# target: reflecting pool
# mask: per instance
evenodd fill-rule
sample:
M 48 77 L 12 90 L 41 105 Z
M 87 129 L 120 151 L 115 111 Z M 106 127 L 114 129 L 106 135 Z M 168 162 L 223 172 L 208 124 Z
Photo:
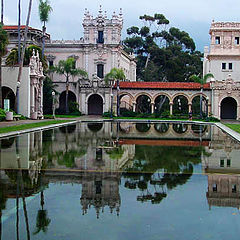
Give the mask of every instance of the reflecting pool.
M 1 239 L 5 240 L 32 239 L 46 240 L 53 239 L 61 240 L 92 239 L 116 240 L 125 239 L 151 240 L 156 239 L 238 239 L 240 232 L 240 144 L 215 126 L 209 125 L 204 125 L 169 123 L 133 123 L 129 122 L 113 123 L 108 122 L 100 123 L 85 122 L 39 132 L 34 132 L 0 140 L 1 147 L 0 154 L 0 197 Z

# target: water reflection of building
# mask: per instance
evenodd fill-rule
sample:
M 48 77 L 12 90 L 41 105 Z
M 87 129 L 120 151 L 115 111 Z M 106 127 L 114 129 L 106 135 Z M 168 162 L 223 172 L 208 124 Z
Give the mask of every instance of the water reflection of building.
M 240 146 L 239 142 L 235 140 L 218 128 L 212 127 L 211 134 L 212 132 L 211 141 L 206 149 L 207 154 L 202 158 L 202 163 L 203 171 L 207 174 L 208 180 L 208 190 L 206 195 L 210 210 L 212 206 L 225 207 L 229 207 L 240 208 L 240 175 L 233 175 L 234 173 L 236 174 L 240 173 L 240 164 L 239 160 L 240 152 Z
M 111 214 L 115 210 L 118 216 L 119 215 L 121 202 L 120 197 L 119 190 L 119 186 L 121 174 L 119 173 L 106 173 L 89 173 L 84 176 L 82 182 L 82 193 L 80 201 L 82 206 L 82 212 L 84 216 L 87 212 L 89 208 L 94 207 L 96 211 L 97 218 L 99 218 L 100 212 L 104 212 L 104 208 L 107 206 L 109 207 Z
M 209 205 L 209 209 L 212 206 L 227 207 L 232 207 L 240 209 L 240 176 L 236 175 L 226 175 L 212 174 L 208 174 L 208 192 L 206 193 L 207 199 Z
M 206 149 L 207 153 L 206 156 L 203 156 L 202 163 L 203 171 L 208 172 L 216 172 L 221 173 L 221 172 L 225 173 L 229 172 L 230 173 L 239 173 L 240 171 L 240 163 L 239 159 L 240 153 L 240 146 L 239 142 L 235 140 L 225 133 L 220 129 L 216 127 L 211 127 L 211 142 L 209 142 L 209 146 Z

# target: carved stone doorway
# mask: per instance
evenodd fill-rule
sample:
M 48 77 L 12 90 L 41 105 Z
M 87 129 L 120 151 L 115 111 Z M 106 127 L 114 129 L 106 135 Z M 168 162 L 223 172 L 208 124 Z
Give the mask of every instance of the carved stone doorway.
M 235 99 L 231 97 L 227 97 L 223 99 L 221 103 L 221 119 L 236 119 L 237 117 L 237 103 Z
M 94 94 L 90 96 L 88 100 L 88 115 L 102 115 L 103 113 L 103 100 L 101 96 L 97 94 Z

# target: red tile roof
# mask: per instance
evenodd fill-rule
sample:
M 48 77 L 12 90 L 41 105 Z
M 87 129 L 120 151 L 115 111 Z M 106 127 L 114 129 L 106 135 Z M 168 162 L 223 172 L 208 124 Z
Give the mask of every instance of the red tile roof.
M 133 144 L 137 145 L 141 145 L 160 146 L 207 146 L 209 145 L 209 141 L 207 140 L 200 141 L 186 140 L 166 140 L 146 139 L 121 139 L 120 142 L 121 145 L 133 145 Z
M 18 25 L 4 25 L 3 28 L 5 30 L 18 30 Z M 20 28 L 21 29 L 25 29 L 26 26 L 25 25 L 21 25 Z M 29 27 L 29 29 L 33 29 L 35 28 Z
M 201 85 L 199 83 L 189 82 L 120 82 L 120 89 L 187 89 L 185 90 L 200 89 L 201 87 Z M 210 89 L 210 83 L 206 83 L 205 85 L 204 83 L 204 89 Z M 116 88 L 116 83 L 114 87 Z

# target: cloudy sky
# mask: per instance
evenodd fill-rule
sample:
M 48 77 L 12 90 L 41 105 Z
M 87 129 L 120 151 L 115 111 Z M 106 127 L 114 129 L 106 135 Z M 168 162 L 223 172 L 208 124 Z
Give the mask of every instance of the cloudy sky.
M 198 49 L 203 51 L 203 46 L 209 44 L 209 37 L 208 33 L 210 24 L 213 19 L 216 21 L 240 21 L 240 4 L 239 0 L 153 0 L 122 0 L 118 1 L 112 0 L 50 0 L 53 10 L 51 14 L 47 29 L 53 39 L 79 39 L 82 35 L 83 30 L 81 25 L 85 7 L 89 10 L 91 14 L 95 16 L 99 10 L 99 6 L 102 5 L 103 10 L 107 10 L 107 14 L 110 18 L 114 10 L 119 14 L 119 9 L 122 8 L 124 20 L 123 38 L 126 37 L 126 29 L 131 26 L 141 26 L 142 24 L 138 16 L 145 14 L 152 15 L 155 13 L 163 13 L 170 21 L 170 26 L 175 26 L 189 33 L 196 43 Z M 17 8 L 18 0 L 5 0 L 5 7 L 4 11 L 5 17 L 5 24 L 17 24 Z M 33 0 L 33 5 L 30 25 L 36 28 L 40 28 L 41 26 L 38 15 L 38 0 Z M 25 24 L 28 5 L 29 0 L 22 0 L 22 23 Z

